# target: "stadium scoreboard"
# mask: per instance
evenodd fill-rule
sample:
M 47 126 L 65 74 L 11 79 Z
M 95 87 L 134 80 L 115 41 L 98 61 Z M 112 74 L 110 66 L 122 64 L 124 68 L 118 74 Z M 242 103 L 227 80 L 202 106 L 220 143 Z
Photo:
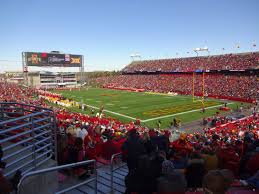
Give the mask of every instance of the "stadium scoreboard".
M 25 61 L 27 66 L 44 66 L 63 67 L 82 67 L 83 59 L 83 55 L 69 54 L 51 53 L 30 52 L 25 52 Z

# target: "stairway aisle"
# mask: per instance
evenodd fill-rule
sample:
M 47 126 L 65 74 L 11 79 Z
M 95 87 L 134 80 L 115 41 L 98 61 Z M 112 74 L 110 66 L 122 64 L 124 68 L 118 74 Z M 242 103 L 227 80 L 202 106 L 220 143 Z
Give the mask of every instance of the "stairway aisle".
M 100 163 L 97 163 L 98 168 L 97 169 L 98 176 L 97 179 L 97 193 L 100 194 L 107 194 L 111 193 L 111 180 L 110 165 L 104 165 Z M 125 191 L 125 184 L 124 179 L 128 172 L 128 167 L 124 164 L 119 164 L 114 166 L 116 167 L 115 168 L 119 165 L 123 166 L 115 171 L 114 170 L 113 187 L 114 189 L 113 194 L 123 194 Z M 69 192 L 66 193 L 68 194 L 94 194 L 94 182 L 92 182 L 73 190 Z

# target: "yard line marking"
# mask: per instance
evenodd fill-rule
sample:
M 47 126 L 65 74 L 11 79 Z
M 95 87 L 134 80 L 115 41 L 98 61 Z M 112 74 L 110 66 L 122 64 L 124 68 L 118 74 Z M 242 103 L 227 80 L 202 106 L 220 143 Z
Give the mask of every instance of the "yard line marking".
M 106 112 L 116 115 L 117 115 L 127 118 L 134 120 L 135 120 L 137 119 L 126 115 L 125 115 L 115 112 L 104 109 L 103 111 Z M 87 105 L 87 106 L 95 109 L 100 110 L 100 108 L 90 105 Z M 141 119 L 140 121 L 142 122 Z
M 169 115 L 162 116 L 149 119 L 143 120 L 142 121 L 142 122 L 146 122 L 155 120 L 169 117 L 173 116 L 180 115 L 193 112 L 201 111 L 201 109 L 194 109 L 196 110 L 192 110 L 184 112 L 177 113 Z M 214 108 L 222 106 L 222 103 L 221 105 L 217 105 L 205 108 L 205 110 Z M 227 103 L 230 104 L 234 104 L 233 102 L 231 103 Z
M 106 105 L 111 106 L 115 105 L 111 103 L 106 103 Z
M 164 118 L 170 117 L 173 116 L 180 115 L 193 112 L 201 111 L 201 109 L 197 109 L 193 110 L 184 112 L 177 113 L 169 115 L 162 116 L 148 119 L 144 120 L 141 120 L 139 121 L 144 123 L 150 121 L 159 119 Z M 116 115 L 120 116 L 134 120 L 138 119 L 133 117 L 132 117 L 122 114 L 105 109 L 102 111 L 106 112 Z M 214 108 L 222 106 L 222 104 L 218 105 L 217 105 L 205 108 L 205 110 Z M 87 106 L 95 109 L 100 110 L 100 108 L 90 105 L 87 105 Z M 231 103 L 227 103 L 230 104 L 234 104 L 232 101 Z M 122 108 L 129 108 L 127 107 L 119 107 Z M 102 102 L 100 101 L 95 101 L 98 102 Z
M 119 108 L 125 109 L 129 108 L 127 107 L 121 107 Z

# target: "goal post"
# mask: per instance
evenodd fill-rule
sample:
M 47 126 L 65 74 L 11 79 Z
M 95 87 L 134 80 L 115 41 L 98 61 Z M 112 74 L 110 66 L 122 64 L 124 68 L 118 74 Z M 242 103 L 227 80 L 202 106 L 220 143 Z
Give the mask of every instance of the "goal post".
M 201 102 L 204 107 L 204 103 L 205 89 L 205 73 L 203 70 L 202 75 L 202 91 L 201 100 L 195 100 L 195 72 L 193 72 L 192 79 L 192 96 L 193 102 L 201 101 Z
M 193 103 L 195 100 L 195 82 L 194 84 L 195 80 L 195 72 L 193 72 L 192 79 L 192 95 Z
M 205 90 L 205 73 L 203 70 L 202 77 L 202 97 L 204 100 Z
M 202 103 L 203 108 L 202 106 L 203 109 L 204 107 L 204 98 L 205 94 L 204 96 L 205 92 L 205 72 L 203 68 L 202 73 L 202 99 L 198 101 L 201 101 Z M 193 49 L 193 50 L 197 55 L 198 58 L 199 56 L 199 52 L 207 52 L 209 58 L 210 54 L 210 52 L 208 47 L 206 45 L 205 47 L 197 48 Z M 195 86 L 194 88 L 195 84 L 194 86 L 195 82 L 194 84 L 195 78 L 195 72 L 193 72 L 193 84 L 192 88 L 193 102 L 195 102 Z

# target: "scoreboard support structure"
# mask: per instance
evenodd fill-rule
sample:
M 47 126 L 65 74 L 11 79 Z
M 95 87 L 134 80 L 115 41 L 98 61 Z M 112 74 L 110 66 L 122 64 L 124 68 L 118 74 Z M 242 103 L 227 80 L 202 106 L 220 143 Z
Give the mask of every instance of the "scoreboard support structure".
M 26 56 L 25 52 L 22 52 L 22 66 L 23 72 L 24 84 L 28 86 L 28 67 L 26 61 Z
M 79 68 L 80 76 L 80 81 L 82 85 L 85 81 L 84 78 L 84 77 L 83 73 L 84 75 L 84 56 L 82 56 L 82 64 Z

